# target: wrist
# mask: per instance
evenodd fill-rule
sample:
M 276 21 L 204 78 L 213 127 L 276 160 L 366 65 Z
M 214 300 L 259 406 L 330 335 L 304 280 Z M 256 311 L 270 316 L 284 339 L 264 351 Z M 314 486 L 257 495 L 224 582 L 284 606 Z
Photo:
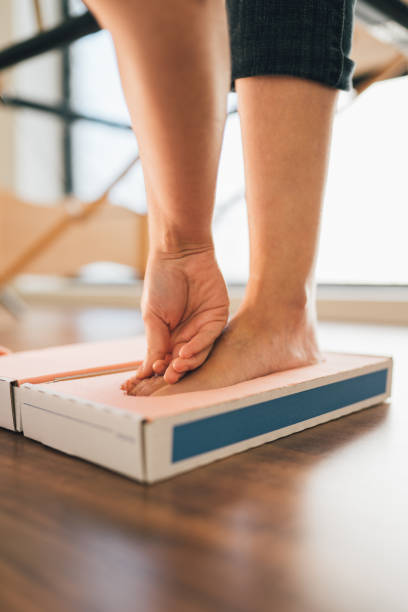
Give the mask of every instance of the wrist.
M 174 227 L 158 227 L 156 226 L 149 231 L 149 248 L 151 253 L 176 256 L 185 256 L 214 250 L 214 245 L 210 229 L 206 230 L 184 227 L 182 229 Z
M 162 245 L 149 246 L 149 260 L 159 259 L 164 260 L 179 259 L 197 257 L 200 255 L 206 255 L 211 254 L 215 256 L 214 246 L 211 244 L 207 244 L 201 243 L 199 244 L 193 243 L 186 244 L 169 247 L 167 244 L 164 248 Z

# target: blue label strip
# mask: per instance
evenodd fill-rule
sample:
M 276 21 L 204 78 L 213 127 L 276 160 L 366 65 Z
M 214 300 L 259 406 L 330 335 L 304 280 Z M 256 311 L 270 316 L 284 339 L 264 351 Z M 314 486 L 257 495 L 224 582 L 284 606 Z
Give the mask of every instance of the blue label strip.
M 267 401 L 224 413 L 177 425 L 173 428 L 173 448 L 172 459 L 173 463 L 286 427 L 385 393 L 387 382 L 387 369 L 378 371 Z

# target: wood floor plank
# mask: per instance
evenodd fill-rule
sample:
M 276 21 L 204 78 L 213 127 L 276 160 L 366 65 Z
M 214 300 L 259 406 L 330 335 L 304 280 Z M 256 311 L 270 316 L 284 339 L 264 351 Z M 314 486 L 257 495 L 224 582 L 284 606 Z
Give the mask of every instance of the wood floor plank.
M 328 324 L 320 326 L 325 346 L 342 350 L 395 354 L 395 394 L 392 401 L 254 449 L 148 488 L 75 458 L 60 454 L 15 434 L 0 430 L 0 609 L 8 612 L 69 611 L 207 612 L 211 611 L 263 612 L 274 610 L 281 612 L 407 612 L 408 606 L 406 591 L 408 536 L 408 384 L 408 329 Z M 40 310 L 28 312 L 24 321 L 9 324 L 1 335 L 1 343 L 17 349 L 79 341 L 117 337 L 140 332 L 140 319 L 131 311 L 84 309 Z M 51 322 L 45 342 L 46 320 Z M 83 321 L 93 321 L 87 331 Z

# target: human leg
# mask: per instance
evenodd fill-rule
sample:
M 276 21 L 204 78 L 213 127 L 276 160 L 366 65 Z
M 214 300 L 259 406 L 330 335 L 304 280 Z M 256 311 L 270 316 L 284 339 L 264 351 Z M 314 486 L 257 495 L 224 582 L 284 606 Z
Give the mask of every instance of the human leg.
M 349 88 L 353 65 L 348 56 L 350 49 L 353 0 L 338 0 L 333 4 L 322 3 L 317 0 L 297 0 L 289 5 L 284 1 L 271 3 L 267 0 L 228 0 L 232 54 L 232 81 L 238 93 L 244 152 L 251 253 L 250 278 L 243 304 L 215 345 L 208 361 L 173 389 L 162 389 L 157 393 L 174 393 L 223 386 L 279 370 L 315 362 L 319 357 L 315 331 L 314 273 L 320 216 L 336 90 Z M 188 360 L 177 359 L 172 362 L 175 369 L 181 371 L 188 367 Z M 148 393 L 149 389 L 142 386 L 137 392 Z
M 229 385 L 277 371 L 314 363 L 320 356 L 316 338 L 314 274 L 320 217 L 336 91 L 322 85 L 301 79 L 280 77 L 255 77 L 237 80 L 237 85 L 245 161 L 246 187 L 250 241 L 250 274 L 244 300 L 238 312 L 216 343 L 210 358 L 196 372 L 192 373 L 172 389 L 162 388 L 157 394 L 178 393 Z M 175 360 L 174 368 L 183 368 L 183 360 Z

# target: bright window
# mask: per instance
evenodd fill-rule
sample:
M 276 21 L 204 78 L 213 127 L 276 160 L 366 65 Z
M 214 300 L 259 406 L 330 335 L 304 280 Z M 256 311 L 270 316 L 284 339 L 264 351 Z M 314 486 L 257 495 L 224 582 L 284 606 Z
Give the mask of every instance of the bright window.
M 334 125 L 333 142 L 325 202 L 318 266 L 318 278 L 321 283 L 408 284 L 408 248 L 407 244 L 408 214 L 407 166 L 408 120 L 407 108 L 408 90 L 408 77 L 375 85 L 351 104 L 346 103 L 338 113 Z M 245 207 L 243 199 L 244 181 L 238 115 L 230 116 L 226 128 L 218 184 L 214 229 L 219 260 L 226 277 L 230 282 L 246 282 L 248 267 L 248 244 Z M 73 103 L 79 111 L 127 122 L 128 117 L 119 82 L 112 44 L 108 33 L 101 32 L 73 45 Z M 95 196 L 125 165 L 138 147 L 131 132 L 99 126 L 85 122 L 77 122 L 73 129 L 75 186 L 79 195 L 89 198 Z M 117 190 L 115 200 L 138 210 L 145 210 L 145 198 L 142 173 L 139 167 Z M 234 94 L 229 101 L 234 106 Z

